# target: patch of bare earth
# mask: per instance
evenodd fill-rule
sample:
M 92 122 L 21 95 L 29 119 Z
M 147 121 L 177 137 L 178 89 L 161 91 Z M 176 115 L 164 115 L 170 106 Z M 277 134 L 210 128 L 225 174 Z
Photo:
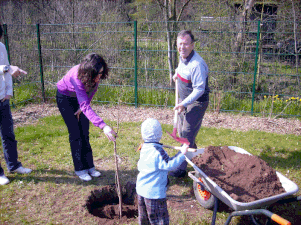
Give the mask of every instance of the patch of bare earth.
M 244 131 L 255 130 L 280 134 L 288 134 L 301 135 L 301 121 L 294 119 L 270 118 L 266 118 L 238 115 L 226 114 L 224 113 L 216 114 L 208 112 L 205 115 L 202 126 L 205 127 L 226 128 L 227 129 Z M 187 220 L 198 217 L 207 218 L 208 222 L 211 221 L 212 212 L 200 206 L 194 196 L 192 187 L 188 186 L 186 178 L 179 179 L 175 178 L 171 178 L 173 184 L 168 191 L 167 203 L 170 210 L 171 224 L 175 224 L 175 220 L 181 213 L 185 214 Z M 126 106 L 113 106 L 103 105 L 101 106 L 93 105 L 94 111 L 101 116 L 104 120 L 115 121 L 119 120 L 119 123 L 126 122 L 140 122 L 150 117 L 158 119 L 161 124 L 173 124 L 173 117 L 174 113 L 171 108 L 160 108 L 140 107 L 138 108 Z M 46 117 L 52 115 L 60 115 L 58 108 L 55 104 L 34 104 L 18 109 L 13 109 L 13 117 L 15 127 L 36 124 L 40 118 Z M 73 220 L 82 220 L 82 217 L 89 218 L 99 224 L 131 224 L 137 222 L 137 218 L 110 219 L 92 215 L 84 206 L 79 206 L 78 212 L 84 213 Z M 228 207 L 222 205 L 218 208 L 226 212 L 230 212 Z M 69 221 L 71 225 L 74 222 Z M 247 222 L 242 224 L 249 224 Z
M 225 113 L 215 114 L 217 113 L 206 112 L 202 126 L 205 127 L 226 128 L 227 129 L 244 131 L 255 130 L 280 134 L 288 134 L 301 135 L 301 121 L 296 119 L 271 118 L 255 117 L 244 115 L 234 115 Z M 100 115 L 105 120 L 124 122 L 138 122 L 143 121 L 149 117 L 158 119 L 161 124 L 173 124 L 173 117 L 174 113 L 171 108 L 139 107 L 138 108 L 127 106 L 116 106 L 100 105 L 102 106 L 93 105 L 94 111 Z M 59 115 L 59 110 L 55 104 L 34 104 L 12 111 L 15 127 L 36 123 L 38 119 L 52 115 Z

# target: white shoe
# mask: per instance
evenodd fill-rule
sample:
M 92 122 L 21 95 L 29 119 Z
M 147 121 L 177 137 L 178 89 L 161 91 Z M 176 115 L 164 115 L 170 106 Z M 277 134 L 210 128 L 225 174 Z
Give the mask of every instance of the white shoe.
M 79 176 L 80 179 L 84 181 L 88 181 L 92 180 L 92 178 L 89 174 L 85 173 L 85 174 Z
M 9 179 L 4 175 L 3 175 L 1 176 L 0 177 L 0 185 L 5 185 L 9 183 Z
M 28 174 L 32 172 L 32 170 L 28 168 L 23 168 L 25 167 L 21 166 L 15 170 L 11 171 L 12 173 L 16 173 L 14 172 L 21 174 Z
M 100 172 L 96 170 L 91 170 L 93 171 L 89 171 L 89 174 L 93 177 L 100 177 L 101 175 L 101 173 Z

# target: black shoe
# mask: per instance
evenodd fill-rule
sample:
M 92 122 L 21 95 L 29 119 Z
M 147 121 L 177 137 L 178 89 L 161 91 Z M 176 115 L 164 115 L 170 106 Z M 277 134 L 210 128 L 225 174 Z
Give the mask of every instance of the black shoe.
M 186 176 L 186 170 L 176 170 L 178 171 L 173 171 L 169 173 L 169 176 L 177 177 L 178 178 L 182 178 Z

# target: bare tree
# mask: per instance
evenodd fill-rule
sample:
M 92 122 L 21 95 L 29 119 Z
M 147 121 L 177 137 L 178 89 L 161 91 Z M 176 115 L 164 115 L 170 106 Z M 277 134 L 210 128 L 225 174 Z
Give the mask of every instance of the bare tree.
M 234 73 L 233 74 L 231 78 L 230 76 L 230 83 L 236 83 L 236 73 L 237 73 L 239 69 L 238 65 L 238 61 L 241 50 L 245 39 L 247 17 L 253 6 L 254 6 L 255 0 L 244 0 L 243 6 L 238 18 L 239 23 L 237 23 L 238 27 L 237 35 L 236 36 L 234 42 L 234 47 L 233 51 L 235 52 L 235 58 L 234 56 L 231 64 L 233 68 Z M 233 8 L 232 3 L 227 0 L 226 0 L 226 4 L 232 8 Z
M 294 44 L 295 56 L 295 60 L 296 72 L 298 72 L 298 70 L 299 54 L 301 50 L 301 48 L 299 51 L 297 48 L 297 28 L 296 17 L 296 13 L 295 9 L 294 2 L 295 1 L 291 0 L 292 8 L 293 17 L 294 25 L 293 29 L 294 37 Z
M 176 60 L 175 61 L 176 55 L 177 54 L 173 54 L 173 51 L 176 50 L 175 38 L 176 34 L 172 31 L 176 31 L 175 27 L 175 23 L 170 24 L 172 23 L 169 22 L 176 21 L 176 22 L 181 20 L 180 19 L 182 15 L 184 10 L 188 5 L 191 0 L 186 0 L 180 8 L 178 15 L 177 12 L 177 0 L 164 0 L 164 4 L 161 0 L 156 0 L 157 3 L 163 11 L 166 25 L 167 40 L 168 48 L 168 54 L 169 74 L 170 86 L 172 86 L 172 77 L 174 73 L 175 66 Z

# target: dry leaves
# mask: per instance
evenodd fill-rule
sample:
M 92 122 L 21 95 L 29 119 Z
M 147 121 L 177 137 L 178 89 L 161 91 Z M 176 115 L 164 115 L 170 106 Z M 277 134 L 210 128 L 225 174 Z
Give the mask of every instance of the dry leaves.
M 234 115 L 227 113 L 223 113 L 217 114 L 209 112 L 206 112 L 202 126 L 207 127 L 225 128 L 233 130 L 239 130 L 243 131 L 254 130 L 262 131 L 281 134 L 290 134 L 301 135 L 301 121 L 296 119 L 288 119 L 278 118 L 278 119 L 247 116 L 243 115 Z M 163 124 L 173 124 L 173 117 L 174 113 L 171 108 L 140 107 L 136 108 L 135 107 L 125 106 L 93 105 L 92 107 L 96 113 L 106 121 L 107 120 L 115 121 L 119 118 L 120 123 L 129 121 L 136 122 L 144 121 L 147 118 L 156 118 Z M 59 110 L 55 104 L 32 104 L 16 110 L 12 111 L 15 126 L 19 126 L 36 123 L 39 118 L 45 117 L 51 115 L 60 115 Z

